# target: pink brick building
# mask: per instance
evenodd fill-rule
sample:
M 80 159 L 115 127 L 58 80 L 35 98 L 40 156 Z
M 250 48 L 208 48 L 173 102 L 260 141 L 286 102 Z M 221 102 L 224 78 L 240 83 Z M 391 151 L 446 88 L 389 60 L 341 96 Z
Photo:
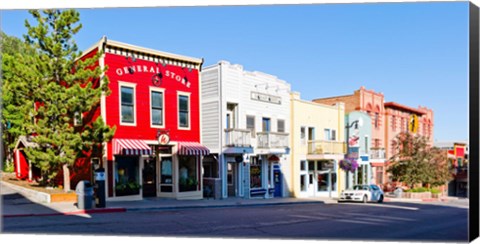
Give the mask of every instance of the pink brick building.
M 413 108 L 393 102 L 385 102 L 383 93 L 365 89 L 363 86 L 358 90 L 354 91 L 351 95 L 338 96 L 334 97 L 314 99 L 313 102 L 331 105 L 340 102 L 345 103 L 345 114 L 354 111 L 360 111 L 365 112 L 370 115 L 372 123 L 372 137 L 370 140 L 370 160 L 372 168 L 372 177 L 371 182 L 378 185 L 384 185 L 388 180 L 386 173 L 386 167 L 388 164 L 388 160 L 392 155 L 392 143 L 397 134 L 409 130 L 415 134 L 419 134 L 428 137 L 431 145 L 433 145 L 433 111 L 426 107 Z

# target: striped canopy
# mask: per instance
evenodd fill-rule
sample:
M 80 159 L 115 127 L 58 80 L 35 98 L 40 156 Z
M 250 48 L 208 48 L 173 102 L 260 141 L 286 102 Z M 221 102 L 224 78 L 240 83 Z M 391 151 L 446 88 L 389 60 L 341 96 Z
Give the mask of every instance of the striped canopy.
M 204 146 L 197 142 L 178 142 L 178 154 L 181 155 L 200 155 L 204 156 L 209 154 L 210 152 L 208 148 Z
M 151 149 L 147 144 L 147 143 L 142 140 L 128 139 L 113 139 L 113 152 L 114 154 L 125 155 L 149 155 L 153 154 Z

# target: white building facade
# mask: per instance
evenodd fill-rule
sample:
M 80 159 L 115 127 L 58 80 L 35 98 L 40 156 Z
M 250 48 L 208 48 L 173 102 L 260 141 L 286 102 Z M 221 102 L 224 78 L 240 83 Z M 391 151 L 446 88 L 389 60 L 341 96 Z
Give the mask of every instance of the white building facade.
M 223 198 L 233 197 L 250 198 L 258 197 L 263 198 L 282 197 L 289 196 L 288 186 L 290 178 L 289 152 L 290 104 L 290 84 L 274 76 L 258 72 L 246 72 L 241 65 L 235 65 L 223 60 L 216 64 L 203 69 L 201 75 L 201 135 L 203 144 L 209 148 L 211 155 L 204 158 L 204 181 L 217 182 L 215 191 Z

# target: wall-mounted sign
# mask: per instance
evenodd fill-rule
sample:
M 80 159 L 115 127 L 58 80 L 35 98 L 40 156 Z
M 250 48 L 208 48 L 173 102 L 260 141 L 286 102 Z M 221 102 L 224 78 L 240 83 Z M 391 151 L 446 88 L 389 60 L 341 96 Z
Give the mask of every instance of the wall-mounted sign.
M 418 129 L 418 118 L 416 114 L 411 114 L 413 115 L 410 115 L 409 119 L 408 128 L 409 132 L 413 133 L 417 133 Z
M 164 69 L 160 69 L 160 67 L 151 66 L 143 65 L 134 65 L 130 66 L 125 66 L 122 68 L 117 68 L 115 72 L 119 76 L 121 76 L 125 74 L 146 73 L 151 73 L 155 76 L 152 77 L 152 82 L 159 82 L 155 79 L 160 78 L 167 77 L 176 81 L 184 85 L 188 88 L 190 88 L 191 84 L 188 80 L 185 79 L 185 75 L 180 72 L 175 73 L 175 72 L 168 70 Z M 163 77 L 158 77 L 158 74 L 162 74 Z
M 265 102 L 276 104 L 281 104 L 281 97 L 267 94 L 256 92 L 251 92 L 251 100 L 253 100 Z
M 160 134 L 158 138 L 158 141 L 160 145 L 166 145 L 170 142 L 170 138 L 168 134 L 164 133 L 162 134 Z

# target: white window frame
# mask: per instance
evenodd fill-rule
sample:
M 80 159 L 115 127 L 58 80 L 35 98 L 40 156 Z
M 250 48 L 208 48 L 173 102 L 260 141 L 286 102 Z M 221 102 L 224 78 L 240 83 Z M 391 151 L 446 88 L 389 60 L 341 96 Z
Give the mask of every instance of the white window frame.
M 279 130 L 279 125 L 281 121 L 283 124 L 283 131 L 280 133 L 285 133 L 286 131 L 286 121 L 283 119 L 277 119 L 277 132 L 281 132 Z
M 180 130 L 190 130 L 191 128 L 191 93 L 187 92 L 183 92 L 177 91 L 177 129 Z M 180 99 L 179 101 L 180 96 L 187 96 L 188 98 L 188 127 L 181 127 L 180 124 Z
M 324 128 L 324 140 L 329 141 L 331 140 L 331 129 L 329 128 Z
M 335 129 L 331 129 L 330 132 L 330 141 L 337 141 L 337 131 Z M 334 137 L 333 135 L 335 135 L 335 139 Z
M 251 115 L 247 114 L 245 118 L 246 118 L 245 123 L 246 121 L 246 128 L 251 130 L 251 137 L 254 138 L 256 137 L 256 117 L 255 115 Z M 248 120 L 249 116 L 251 118 L 253 118 L 253 128 L 248 128 Z
M 308 144 L 307 143 L 307 127 L 303 126 L 301 126 L 300 129 L 300 141 L 302 145 Z M 302 128 L 303 130 L 303 136 L 302 133 Z
M 150 87 L 149 92 L 149 96 L 150 118 L 150 127 L 153 128 L 158 128 L 162 129 L 165 128 L 166 121 L 165 120 L 165 108 L 166 110 L 165 101 L 165 89 L 163 88 L 154 87 Z M 157 92 L 162 93 L 162 125 L 155 125 L 153 124 L 152 115 L 152 92 Z
M 136 88 L 137 84 L 128 82 L 119 81 L 118 83 L 119 111 L 119 124 L 123 126 L 136 126 L 137 119 L 136 112 L 137 108 L 136 99 Z M 133 113 L 134 121 L 133 123 L 127 122 L 122 122 L 122 103 L 121 88 L 124 87 L 133 88 Z

